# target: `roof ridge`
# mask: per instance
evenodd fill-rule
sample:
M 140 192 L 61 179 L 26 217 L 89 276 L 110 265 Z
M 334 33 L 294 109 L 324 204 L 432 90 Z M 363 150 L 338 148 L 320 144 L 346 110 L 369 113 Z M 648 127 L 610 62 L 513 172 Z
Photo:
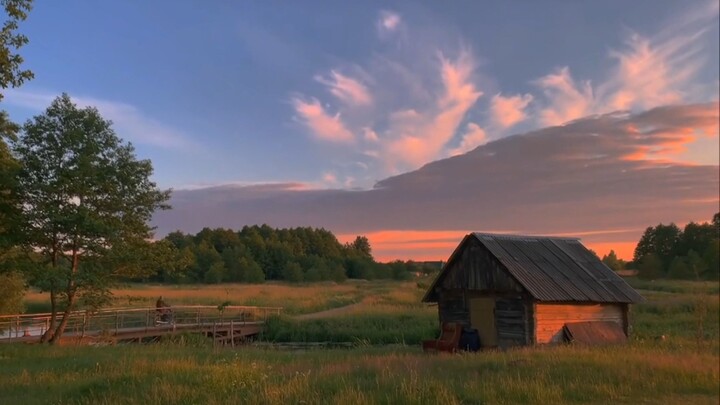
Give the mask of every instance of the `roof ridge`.
M 483 236 L 495 238 L 514 239 L 540 239 L 563 240 L 567 240 L 578 241 L 581 239 L 577 237 L 548 236 L 544 235 L 533 235 L 511 234 L 497 233 L 475 232 L 471 232 L 478 238 Z

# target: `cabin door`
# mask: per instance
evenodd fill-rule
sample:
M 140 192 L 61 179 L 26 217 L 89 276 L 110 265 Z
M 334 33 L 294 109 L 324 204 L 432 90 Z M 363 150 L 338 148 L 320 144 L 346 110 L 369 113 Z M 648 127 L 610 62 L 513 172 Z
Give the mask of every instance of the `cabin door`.
M 481 347 L 495 347 L 498 343 L 494 316 L 495 302 L 494 297 L 478 297 L 469 299 L 471 327 L 478 330 Z

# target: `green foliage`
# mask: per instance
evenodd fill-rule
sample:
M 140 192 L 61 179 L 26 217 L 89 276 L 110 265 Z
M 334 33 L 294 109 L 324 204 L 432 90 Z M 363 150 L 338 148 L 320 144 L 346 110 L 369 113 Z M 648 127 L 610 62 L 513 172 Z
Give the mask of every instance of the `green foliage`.
M 693 273 L 687 263 L 687 257 L 676 256 L 671 263 L 669 267 L 668 274 L 669 277 L 675 279 L 688 279 L 692 277 Z
M 9 273 L 0 273 L 0 315 L 22 313 L 24 308 L 23 300 L 26 288 L 24 278 L 18 272 L 11 272 Z
M 704 277 L 709 280 L 716 280 L 720 279 L 720 239 L 717 239 L 710 244 L 709 244 L 705 251 L 704 250 L 703 259 L 707 267 Z
M 217 284 L 222 282 L 225 274 L 225 265 L 221 262 L 214 262 L 210 267 L 206 273 L 205 271 L 204 278 L 204 282 L 208 284 Z
M 662 267 L 663 265 L 661 260 L 655 254 L 651 253 L 640 258 L 638 262 L 638 277 L 642 279 L 652 280 L 654 279 L 661 278 L 664 274 Z
M 12 155 L 6 141 L 15 141 L 20 127 L 11 121 L 5 111 L 0 111 L 0 262 L 5 251 L 13 246 L 18 242 L 17 237 L 20 224 L 19 214 L 20 212 L 18 196 L 16 175 L 20 168 L 20 164 Z M 6 17 L 0 32 L 0 88 L 19 87 L 24 81 L 32 79 L 33 75 L 31 71 L 20 69 L 24 59 L 16 52 L 23 46 L 28 43 L 28 38 L 16 32 L 19 26 L 19 22 L 24 21 L 32 7 L 32 0 L 1 0 L 0 4 L 4 10 Z M 4 96 L 0 91 L 0 102 Z
M 265 275 L 258 263 L 251 258 L 243 258 L 239 260 L 239 265 L 242 270 L 242 276 L 239 281 L 250 283 L 262 283 L 265 279 Z
M 624 266 L 624 262 L 618 259 L 614 250 L 612 250 L 600 260 L 613 271 L 623 270 Z
M 35 117 L 24 125 L 22 137 L 15 146 L 15 152 L 22 165 L 18 178 L 24 228 L 23 240 L 25 245 L 42 254 L 46 265 L 30 281 L 39 287 L 50 291 L 53 303 L 56 297 L 62 299 L 66 313 L 75 307 L 78 297 L 98 304 L 107 296 L 114 280 L 124 276 L 137 276 L 148 271 L 158 271 L 147 261 L 158 256 L 146 242 L 151 235 L 148 223 L 155 209 L 164 209 L 170 191 L 160 191 L 151 180 L 152 168 L 150 161 L 136 159 L 133 147 L 116 136 L 109 121 L 105 120 L 95 108 L 79 108 L 64 94 L 54 100 L 44 113 Z M 61 335 L 67 318 L 64 316 L 55 332 L 56 339 Z
M 21 66 L 24 60 L 17 52 L 22 47 L 28 43 L 28 38 L 24 35 L 16 32 L 19 26 L 19 22 L 24 21 L 32 7 L 32 0 L 2 0 L 0 3 L 4 9 L 7 17 L 0 31 L 0 87 L 4 89 L 10 87 L 17 87 L 21 85 L 26 81 L 32 79 L 35 75 L 29 70 L 22 70 Z M 4 97 L 0 94 L 0 101 Z
M 337 317 L 297 321 L 286 317 L 277 317 L 270 320 L 263 334 L 263 339 L 275 342 L 364 342 L 371 344 L 402 344 L 419 345 L 421 341 L 438 335 L 439 331 L 436 314 L 425 312 L 419 313 L 410 311 L 406 314 L 356 314 L 346 317 Z
M 662 264 L 660 271 L 665 273 L 671 261 L 678 252 L 678 248 L 682 231 L 675 224 L 671 223 L 670 225 L 666 225 L 660 224 L 655 227 L 648 227 L 639 241 L 634 253 L 634 260 L 637 261 L 641 258 L 649 254 L 655 254 Z
M 301 267 L 298 263 L 294 262 L 288 262 L 283 270 L 283 280 L 290 282 L 295 283 L 303 281 L 303 272 Z
M 351 250 L 359 256 L 362 257 L 372 259 L 371 248 L 369 241 L 366 236 L 357 236 L 355 240 L 346 247 Z
M 661 262 L 657 269 L 651 270 L 645 265 L 646 274 L 642 277 L 660 278 L 664 277 L 694 279 L 704 279 L 717 280 L 720 276 L 720 212 L 713 215 L 712 223 L 699 223 L 689 222 L 682 231 L 674 224 L 666 225 L 660 224 L 655 227 L 648 227 L 637 245 L 634 256 L 634 261 L 638 266 L 642 266 L 642 258 L 652 255 Z M 658 263 L 653 263 L 654 267 Z
M 342 245 L 332 233 L 323 229 L 307 228 L 275 229 L 266 225 L 256 226 L 246 226 L 238 232 L 221 228 L 216 229 L 204 228 L 195 235 L 186 235 L 178 231 L 170 233 L 163 241 L 181 250 L 189 263 L 185 269 L 179 269 L 175 277 L 162 273 L 155 274 L 151 279 L 156 281 L 213 283 L 218 282 L 261 282 L 265 280 L 284 280 L 292 282 L 329 280 L 341 282 L 347 279 L 408 279 L 415 273 L 424 273 L 435 268 L 418 263 L 398 261 L 387 264 L 376 263 L 370 254 L 371 249 L 367 238 L 359 236 L 351 243 Z M 215 263 L 224 263 L 224 271 L 220 273 L 220 266 Z M 206 275 L 212 268 L 214 274 Z

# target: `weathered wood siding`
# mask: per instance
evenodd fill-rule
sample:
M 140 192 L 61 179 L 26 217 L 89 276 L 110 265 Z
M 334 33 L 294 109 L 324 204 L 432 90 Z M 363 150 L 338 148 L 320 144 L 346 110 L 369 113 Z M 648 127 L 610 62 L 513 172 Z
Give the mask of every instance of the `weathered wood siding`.
M 527 345 L 531 343 L 533 330 L 531 309 L 532 305 L 529 300 L 521 298 L 497 298 L 495 302 L 495 321 L 498 338 L 498 346 L 503 348 L 507 347 Z
M 539 303 L 534 304 L 535 332 L 535 342 L 538 344 L 557 343 L 563 340 L 563 328 L 564 324 L 570 322 L 593 321 L 614 321 L 621 325 L 627 335 L 627 305 L 623 304 L 563 304 Z
M 442 290 L 439 295 L 438 306 L 439 318 L 441 323 L 448 322 L 459 322 L 466 326 L 470 326 L 470 318 L 467 303 L 462 290 Z
M 438 290 L 455 290 L 463 289 L 475 292 L 491 291 L 496 292 L 524 292 L 522 286 L 518 283 L 503 269 L 499 263 L 477 239 L 473 238 L 466 244 L 456 260 L 450 263 L 444 278 L 438 286 Z

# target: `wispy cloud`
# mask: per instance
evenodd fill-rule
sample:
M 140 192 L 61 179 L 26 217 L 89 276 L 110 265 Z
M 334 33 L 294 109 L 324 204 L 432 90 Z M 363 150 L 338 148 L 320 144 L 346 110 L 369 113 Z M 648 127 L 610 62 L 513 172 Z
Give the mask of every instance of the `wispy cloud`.
M 484 76 L 477 63 L 483 57 L 462 46 L 455 48 L 439 40 L 435 43 L 405 41 L 409 38 L 422 37 L 423 27 L 414 27 L 393 11 L 380 11 L 376 21 L 378 31 L 388 39 L 391 32 L 402 31 L 403 37 L 393 35 L 392 39 L 403 46 L 379 48 L 369 61 L 344 61 L 315 76 L 315 80 L 325 85 L 332 97 L 327 100 L 321 94 L 295 97 L 293 103 L 296 113 L 315 138 L 340 145 L 351 144 L 351 148 L 336 148 L 336 155 L 343 155 L 332 163 L 339 177 L 358 176 L 357 168 L 341 167 L 336 162 L 344 160 L 362 161 L 367 167 L 358 183 L 418 168 L 436 159 L 467 152 L 491 139 L 498 139 L 512 134 L 509 130 L 519 128 L 523 131 L 549 126 L 563 125 L 586 116 L 621 110 L 636 112 L 663 105 L 717 99 L 717 81 L 695 90 L 689 85 L 704 62 L 703 41 L 699 41 L 717 21 L 717 6 L 709 5 L 681 16 L 655 36 L 644 36 L 629 31 L 620 46 L 611 46 L 606 59 L 606 75 L 589 79 L 577 76 L 570 66 L 561 66 L 527 83 L 529 89 L 509 94 L 495 89 L 493 98 L 482 100 L 483 90 L 497 88 L 496 82 Z M 676 155 L 664 149 L 636 150 L 635 155 L 643 158 Z M 697 134 L 687 133 L 672 150 L 676 152 L 684 148 Z
M 379 16 L 376 25 L 378 32 L 382 35 L 391 32 L 396 31 L 400 27 L 402 20 L 400 15 L 396 12 L 387 10 L 384 10 L 379 13 Z
M 589 81 L 577 83 L 572 77 L 568 67 L 563 67 L 552 73 L 542 77 L 534 82 L 543 92 L 548 103 L 540 110 L 538 119 L 541 125 L 559 125 L 574 119 L 587 115 L 592 110 L 594 97 L 592 88 Z
M 341 101 L 347 104 L 359 106 L 368 105 L 372 103 L 372 98 L 366 86 L 359 81 L 343 74 L 331 69 L 330 76 L 326 78 L 320 75 L 316 76 L 316 80 L 326 85 L 331 93 Z
M 500 128 L 505 129 L 511 127 L 527 118 L 526 109 L 533 99 L 532 94 L 525 94 L 506 97 L 499 93 L 492 97 L 490 107 L 491 121 Z
M 362 130 L 365 141 L 372 143 L 378 142 L 379 138 L 377 134 L 373 129 L 368 127 L 364 127 Z
M 114 129 L 119 136 L 135 143 L 155 146 L 163 148 L 182 149 L 197 148 L 197 145 L 184 134 L 177 130 L 148 116 L 135 106 L 126 103 L 84 96 L 74 96 L 70 94 L 72 101 L 80 107 L 95 106 L 104 118 L 112 120 Z M 6 97 L 4 102 L 38 112 L 45 110 L 59 93 L 41 92 L 16 89 L 9 89 L 5 91 Z
M 472 122 L 467 124 L 466 131 L 462 137 L 460 145 L 449 152 L 450 156 L 456 156 L 467 152 L 483 144 L 487 141 L 487 136 L 485 130 L 475 123 Z
M 469 51 L 463 50 L 457 59 L 453 60 L 440 56 L 440 73 L 442 85 L 442 92 L 432 107 L 421 113 L 415 110 L 398 111 L 391 116 L 388 133 L 389 137 L 384 154 L 385 163 L 396 170 L 414 169 L 441 155 L 446 146 L 454 137 L 457 129 L 469 110 L 483 93 L 476 86 L 472 80 L 472 76 L 475 66 L 472 56 Z
M 307 101 L 295 96 L 292 100 L 293 107 L 303 123 L 309 128 L 314 136 L 319 139 L 324 141 L 346 143 L 352 142 L 354 138 L 353 134 L 348 130 L 340 118 L 340 114 L 330 115 L 318 100 L 314 98 Z
M 628 33 L 622 48 L 610 50 L 609 56 L 615 63 L 608 75 L 595 86 L 586 80 L 576 81 L 571 75 L 569 67 L 565 66 L 533 82 L 544 92 L 545 102 L 539 111 L 538 122 L 542 125 L 559 125 L 590 114 L 600 114 L 618 110 L 642 110 L 664 105 L 681 103 L 694 95 L 687 94 L 690 81 L 706 61 L 707 54 L 702 47 L 700 38 L 710 32 L 709 27 L 717 23 L 718 7 L 717 2 L 708 2 L 701 7 L 692 8 L 684 15 L 678 16 L 675 22 L 650 38 L 634 32 Z

